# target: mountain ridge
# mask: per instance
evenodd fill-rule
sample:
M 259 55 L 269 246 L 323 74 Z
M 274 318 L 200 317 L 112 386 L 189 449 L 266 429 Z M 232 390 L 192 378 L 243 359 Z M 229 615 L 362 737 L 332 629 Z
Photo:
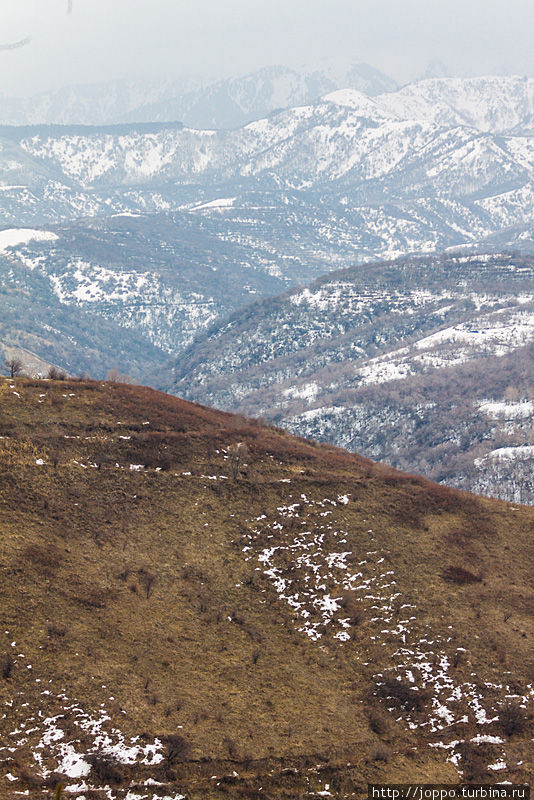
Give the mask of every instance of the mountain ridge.
M 27 100 L 4 97 L 0 124 L 23 125 L 34 124 L 89 124 L 102 125 L 132 123 L 174 122 L 178 121 L 195 128 L 215 127 L 220 128 L 240 126 L 282 107 L 289 107 L 316 100 L 323 93 L 347 85 L 374 94 L 397 87 L 395 82 L 373 67 L 355 62 L 340 69 L 325 68 L 321 69 L 312 68 L 297 70 L 279 65 L 268 66 L 246 75 L 214 81 L 191 77 L 175 80 L 152 79 L 112 81 L 104 84 L 73 86 L 37 95 Z
M 482 421 L 479 410 L 485 401 L 500 403 L 525 399 L 523 410 L 533 411 L 528 366 L 532 360 L 534 280 L 532 258 L 509 255 L 446 255 L 414 257 L 341 270 L 273 299 L 262 300 L 201 332 L 175 363 L 175 379 L 165 387 L 198 401 L 272 420 L 295 432 L 343 445 L 411 471 L 424 472 L 445 483 L 534 503 L 534 489 L 529 474 L 531 463 L 528 413 L 522 424 L 499 425 L 491 416 Z M 484 457 L 510 444 L 525 456 L 524 470 L 517 461 L 515 477 L 511 459 L 509 476 L 489 477 L 486 487 L 476 467 L 482 465 Z

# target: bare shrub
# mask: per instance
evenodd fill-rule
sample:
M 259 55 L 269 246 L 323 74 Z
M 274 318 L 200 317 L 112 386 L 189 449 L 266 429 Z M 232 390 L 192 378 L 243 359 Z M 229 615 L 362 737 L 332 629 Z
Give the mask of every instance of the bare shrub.
M 172 767 L 174 764 L 184 762 L 190 757 L 191 749 L 189 742 L 182 736 L 178 734 L 173 734 L 163 739 L 166 746 L 165 761 L 167 766 Z
M 148 599 L 150 595 L 156 581 L 156 575 L 148 571 L 144 568 L 140 568 L 138 571 L 139 579 L 146 593 L 146 598 Z
M 21 360 L 17 358 L 13 357 L 5 360 L 5 366 L 8 371 L 8 373 L 11 378 L 16 377 L 22 374 L 23 368 L 23 364 Z
M 49 456 L 50 462 L 55 470 L 58 466 L 60 462 L 61 454 L 59 450 L 60 449 L 54 449 L 50 452 Z
M 96 465 L 98 470 L 102 469 L 102 467 L 112 465 L 114 462 L 112 458 L 109 454 L 103 453 L 98 453 L 94 455 L 93 460 Z
M 371 760 L 375 761 L 379 761 L 387 763 L 389 762 L 393 754 L 391 748 L 387 745 L 383 743 L 379 743 L 372 748 L 370 755 Z
M 348 619 L 350 625 L 355 627 L 362 623 L 364 619 L 364 615 L 357 597 L 354 592 L 347 591 L 343 593 L 341 597 L 337 602 L 343 610 L 343 613 L 339 616 L 344 619 Z
M 41 788 L 42 784 L 42 777 L 40 777 L 34 767 L 35 761 L 28 745 L 22 745 L 13 756 L 10 766 L 10 771 L 22 781 L 26 786 L 34 789 Z
M 91 771 L 97 782 L 103 785 L 109 784 L 112 785 L 118 785 L 122 783 L 125 777 L 123 764 L 101 753 L 97 753 L 86 757 L 91 767 Z
M 509 701 L 500 709 L 499 716 L 499 722 L 505 735 L 509 737 L 523 733 L 526 730 L 528 722 L 528 714 L 526 710 L 520 706 L 517 702 Z
M 230 758 L 235 760 L 239 758 L 239 749 L 237 744 L 234 740 L 227 736 L 224 740 L 224 744 L 227 750 L 228 754 Z
M 477 576 L 470 571 L 460 566 L 448 566 L 442 574 L 443 579 L 449 582 L 455 583 L 459 585 L 464 585 L 476 583 L 482 580 L 480 576 Z
M 66 373 L 62 370 L 61 370 L 54 366 L 51 366 L 48 371 L 47 376 L 49 380 L 63 381 L 67 379 Z
M 173 465 L 173 461 L 171 456 L 167 454 L 162 454 L 159 458 L 159 462 L 158 466 L 161 471 L 166 472 L 172 469 Z
M 483 782 L 488 777 L 487 760 L 483 753 L 478 746 L 469 741 L 458 744 L 458 748 L 462 760 L 460 766 L 463 770 L 464 778 L 468 781 L 479 783 Z
M 9 680 L 12 674 L 13 668 L 14 666 L 14 662 L 10 655 L 3 659 L 1 667 L 1 672 L 3 680 Z
M 64 638 L 67 633 L 67 629 L 65 626 L 54 624 L 56 623 L 52 623 L 47 626 L 47 633 L 50 638 Z
M 373 732 L 379 735 L 383 735 L 388 731 L 390 724 L 388 717 L 379 707 L 373 706 L 369 706 L 366 710 L 367 718 L 369 722 L 369 726 Z
M 191 564 L 185 563 L 182 567 L 181 571 L 181 575 L 184 580 L 189 581 L 202 582 L 206 581 L 206 578 L 202 571 L 196 566 Z
M 228 448 L 228 456 L 231 473 L 233 480 L 237 480 L 242 469 L 246 466 L 247 460 L 249 457 L 249 451 L 247 445 L 240 441 L 239 443 L 230 445 Z
M 389 678 L 377 688 L 377 694 L 385 699 L 392 699 L 399 705 L 407 710 L 421 712 L 424 708 L 425 704 L 429 698 L 428 691 L 422 690 L 407 681 L 394 678 Z
M 127 374 L 121 373 L 117 367 L 114 367 L 107 372 L 106 377 L 107 382 L 115 383 L 132 384 L 133 382 L 131 377 Z
M 63 557 L 59 548 L 54 544 L 43 545 L 37 544 L 30 544 L 21 552 L 21 560 L 26 564 L 31 564 L 45 571 L 51 570 L 57 568 L 61 563 Z
M 75 598 L 81 605 L 91 608 L 102 609 L 106 607 L 109 600 L 115 598 L 117 593 L 114 589 L 106 587 L 95 587 L 89 586 L 80 589 Z
M 460 547 L 465 546 L 469 539 L 469 534 L 466 528 L 460 527 L 456 527 L 447 532 L 445 536 L 446 540 L 450 545 L 454 545 Z
M 461 649 L 457 649 L 454 654 L 452 660 L 452 664 L 453 668 L 457 668 L 463 664 L 464 664 L 466 659 L 465 650 Z

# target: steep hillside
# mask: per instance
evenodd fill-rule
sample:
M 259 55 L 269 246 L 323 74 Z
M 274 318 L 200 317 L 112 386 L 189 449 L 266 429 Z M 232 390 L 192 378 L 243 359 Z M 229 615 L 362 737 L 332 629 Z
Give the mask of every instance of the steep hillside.
M 172 391 L 196 401 L 273 420 L 295 432 L 344 446 L 407 470 L 419 472 L 443 482 L 521 502 L 534 503 L 533 471 L 532 345 L 534 338 L 534 261 L 511 255 L 450 256 L 405 259 L 343 270 L 273 300 L 261 301 L 217 324 L 196 340 L 177 361 Z M 494 404 L 512 403 L 493 414 Z
M 151 370 L 163 367 L 167 359 L 163 349 L 153 345 L 143 332 L 131 331 L 125 337 L 124 330 L 116 320 L 92 313 L 90 308 L 82 309 L 78 306 L 68 306 L 59 300 L 49 279 L 31 267 L 11 258 L 0 255 L 0 298 L 2 305 L 0 317 L 0 340 L 6 349 L 14 348 L 27 352 L 19 354 L 29 374 L 39 372 L 38 361 L 56 365 L 72 374 L 106 375 L 109 368 L 118 367 L 135 379 L 139 379 Z
M 343 451 L 305 441 L 244 418 L 217 412 L 142 388 L 106 383 L 15 380 L 0 383 L 1 634 L 0 653 L 0 779 L 2 797 L 46 798 L 60 779 L 72 798 L 191 800 L 367 796 L 367 782 L 480 780 L 526 782 L 534 769 L 532 702 L 534 565 L 534 510 L 478 498 L 399 473 Z
M 6 287 L 24 286 L 28 309 L 24 315 L 18 306 L 14 322 L 21 328 L 29 328 L 35 317 L 34 307 L 46 297 L 51 311 L 41 319 L 63 331 L 65 326 L 58 316 L 78 318 L 80 313 L 93 320 L 97 330 L 115 328 L 113 347 L 121 348 L 120 361 L 139 376 L 139 360 L 134 351 L 134 342 L 144 339 L 147 343 L 144 376 L 155 366 L 150 350 L 157 351 L 156 364 L 189 344 L 197 330 L 251 301 L 258 295 L 278 293 L 288 286 L 288 277 L 279 275 L 272 253 L 258 247 L 255 252 L 261 263 L 251 264 L 251 248 L 236 242 L 224 241 L 220 231 L 200 214 L 159 214 L 150 216 L 118 215 L 110 219 L 86 220 L 47 232 L 48 239 L 39 240 L 40 231 L 22 230 L 0 232 L 0 248 L 3 236 L 12 236 L 0 257 L 0 275 Z M 101 349 L 106 343 L 95 337 L 91 353 L 85 345 L 65 359 L 65 353 L 57 353 L 71 372 L 89 370 L 93 374 L 100 374 L 110 355 Z M 3 318 L 6 336 L 13 321 Z M 291 260 L 298 274 L 297 258 Z M 100 350 L 100 364 L 94 354 Z

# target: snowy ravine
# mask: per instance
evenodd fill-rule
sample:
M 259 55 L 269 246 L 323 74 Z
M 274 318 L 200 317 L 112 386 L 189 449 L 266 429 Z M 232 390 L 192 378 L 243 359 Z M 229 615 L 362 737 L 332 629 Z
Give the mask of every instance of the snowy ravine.
M 468 646 L 453 646 L 453 624 L 446 626 L 451 635 L 439 635 L 419 619 L 417 606 L 405 601 L 395 575 L 377 545 L 373 529 L 365 527 L 358 532 L 361 543 L 357 552 L 347 544 L 347 523 L 343 518 L 343 509 L 350 501 L 349 495 L 314 500 L 304 494 L 296 497 L 289 493 L 287 504 L 279 507 L 277 517 L 269 520 L 264 514 L 251 520 L 249 532 L 243 536 L 243 551 L 247 561 L 259 563 L 257 569 L 269 578 L 280 599 L 294 609 L 297 629 L 318 643 L 326 637 L 339 641 L 339 646 L 352 639 L 363 644 L 355 659 L 368 669 L 372 662 L 364 660 L 367 646 L 393 648 L 391 668 L 373 675 L 377 695 L 383 698 L 389 710 L 401 715 L 410 728 L 424 734 L 430 747 L 443 749 L 462 776 L 465 747 L 486 746 L 484 756 L 489 751 L 487 769 L 495 773 L 507 770 L 512 764 L 502 735 L 495 735 L 493 723 L 497 722 L 500 707 L 511 699 L 524 707 L 534 698 L 533 684 L 524 686 L 520 695 L 512 685 L 512 675 L 507 671 L 501 683 L 484 682 L 473 672 L 470 679 L 459 681 L 452 669 L 468 657 Z M 413 701 L 400 707 L 391 679 L 414 696 Z M 365 623 L 365 634 L 359 629 Z

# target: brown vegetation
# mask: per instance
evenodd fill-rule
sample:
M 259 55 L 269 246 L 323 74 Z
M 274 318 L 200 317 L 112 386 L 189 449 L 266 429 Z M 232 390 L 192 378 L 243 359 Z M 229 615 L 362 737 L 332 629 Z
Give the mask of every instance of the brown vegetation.
M 252 530 L 258 517 L 280 518 L 279 507 L 297 502 L 303 515 L 303 495 L 317 503 L 349 493 L 350 503 L 332 505 L 332 518 L 343 532 L 353 574 L 371 550 L 380 550 L 402 596 L 416 607 L 419 621 L 448 644 L 450 663 L 461 646 L 470 651 L 453 664 L 459 681 L 502 682 L 502 668 L 490 643 L 498 640 L 506 654 L 507 666 L 521 686 L 531 680 L 532 600 L 532 509 L 521 508 L 511 514 L 507 505 L 436 487 L 423 479 L 406 476 L 333 447 L 316 445 L 259 423 L 193 405 L 144 388 L 117 383 L 18 380 L 18 398 L 9 390 L 0 397 L 2 421 L 11 438 L 0 440 L 0 571 L 1 631 L 10 631 L 0 649 L 0 700 L 18 697 L 50 717 L 63 713 L 60 692 L 89 712 L 103 704 L 126 738 L 138 736 L 165 741 L 166 753 L 161 773 L 147 769 L 143 777 L 172 775 L 193 799 L 223 797 L 212 793 L 211 775 L 241 776 L 226 787 L 237 797 L 264 787 L 265 795 L 294 797 L 323 789 L 326 782 L 360 792 L 363 779 L 411 780 L 415 770 L 438 782 L 453 782 L 455 768 L 401 721 L 409 714 L 424 721 L 429 702 L 425 692 L 390 676 L 397 644 L 373 619 L 372 601 L 330 584 L 325 591 L 340 599 L 336 617 L 349 620 L 357 633 L 341 644 L 326 633 L 318 644 L 297 630 L 301 622 L 287 602 L 281 601 L 258 560 L 243 553 L 243 534 Z M 451 564 L 484 576 L 473 590 L 459 591 L 457 581 L 443 580 L 444 565 Z M 240 468 L 235 481 L 226 454 L 230 443 L 245 442 L 255 474 Z M 17 700 L 0 726 L 2 742 L 26 719 L 26 710 Z M 99 756 L 93 768 L 122 786 L 122 767 Z M 451 555 L 447 531 L 473 530 L 466 545 Z M 503 710 L 499 726 L 507 726 L 514 745 L 527 736 Z M 19 761 L 29 790 L 34 758 L 23 752 Z M 305 527 L 295 518 L 279 533 L 293 541 Z M 379 736 L 391 750 L 386 759 L 374 751 Z M 294 568 L 291 555 L 282 557 L 284 571 Z M 54 689 L 44 698 L 37 678 Z M 416 763 L 398 755 L 411 749 L 416 753 Z M 162 457 L 169 458 L 169 469 L 158 469 Z M 56 468 L 46 454 L 58 452 Z

